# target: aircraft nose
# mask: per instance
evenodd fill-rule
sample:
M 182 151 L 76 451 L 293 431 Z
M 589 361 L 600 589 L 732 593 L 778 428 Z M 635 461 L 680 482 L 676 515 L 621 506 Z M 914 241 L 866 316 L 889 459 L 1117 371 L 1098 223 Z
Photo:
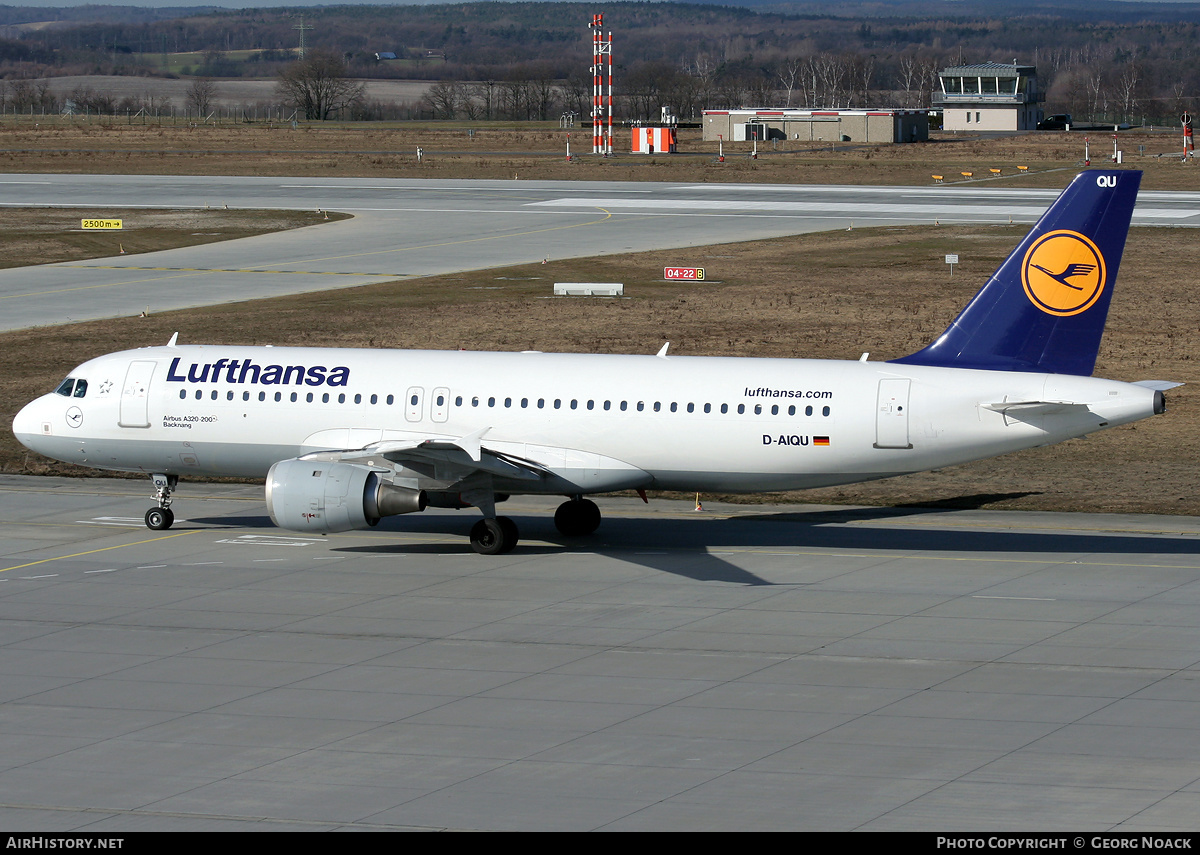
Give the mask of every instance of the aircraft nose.
M 41 415 L 40 401 L 35 400 L 21 409 L 14 418 L 12 428 L 14 435 L 21 444 L 32 450 L 36 450 L 35 445 L 37 438 L 45 433 L 43 424 L 44 420 Z

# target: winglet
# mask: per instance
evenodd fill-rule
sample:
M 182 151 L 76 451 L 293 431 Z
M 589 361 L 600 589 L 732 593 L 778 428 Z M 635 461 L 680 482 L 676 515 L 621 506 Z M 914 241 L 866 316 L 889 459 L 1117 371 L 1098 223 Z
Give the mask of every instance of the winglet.
M 892 361 L 905 364 L 1090 376 L 1094 368 L 1141 178 L 1141 172 L 1108 169 L 1080 172 L 937 341 L 914 354 Z
M 668 340 L 656 354 L 660 358 L 666 358 L 668 349 L 671 343 Z
M 169 347 L 176 347 L 179 333 L 175 331 L 171 337 L 166 346 Z

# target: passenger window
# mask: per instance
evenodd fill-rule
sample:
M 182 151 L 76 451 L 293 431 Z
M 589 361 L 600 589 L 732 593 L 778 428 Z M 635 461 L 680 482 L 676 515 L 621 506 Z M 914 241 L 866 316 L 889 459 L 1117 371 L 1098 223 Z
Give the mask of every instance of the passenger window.
M 661 402 L 654 402 L 653 407 L 654 412 L 660 412 L 661 410 Z
M 338 397 L 338 403 L 340 404 L 344 404 L 346 400 L 346 397 L 344 393 L 340 393 Z
M 606 411 L 610 409 L 611 407 L 611 402 L 607 400 L 606 399 L 603 403 L 603 409 Z
M 376 405 L 378 401 L 378 397 L 377 394 L 372 394 L 369 399 L 370 405 Z
M 644 410 L 645 404 L 644 402 L 640 401 L 638 402 L 637 403 L 637 411 L 641 412 Z
M 274 396 L 274 401 L 277 402 L 281 402 L 282 398 L 282 393 L 280 392 L 276 392 Z
M 211 393 L 211 399 L 215 401 L 216 400 L 218 396 L 218 392 L 214 389 Z
M 329 394 L 327 393 L 323 393 L 322 396 L 322 403 L 328 403 L 329 401 Z
M 795 405 L 790 405 L 788 409 L 788 415 L 793 417 L 796 413 L 796 409 Z
M 771 414 L 774 415 L 778 415 L 779 411 L 779 406 L 777 405 L 772 405 L 771 410 Z
M 202 390 L 197 389 L 195 392 L 195 399 L 199 401 L 202 397 Z
M 541 409 L 545 407 L 545 400 L 540 398 L 539 397 L 537 404 L 537 408 Z
M 704 413 L 710 413 L 711 411 L 711 404 L 709 403 L 705 403 L 703 409 Z
M 570 405 L 571 410 L 577 409 L 578 403 L 577 399 L 572 399 Z
M 526 398 L 522 398 L 521 401 L 521 405 L 520 403 L 521 408 L 528 408 L 528 399 Z
M 762 406 L 758 404 L 756 404 L 754 408 L 754 412 L 757 416 L 758 415 L 762 413 Z
M 670 405 L 670 412 L 675 413 L 673 412 L 677 412 L 678 406 L 677 402 L 672 402 Z
M 724 403 L 720 405 L 720 411 L 723 415 L 728 413 L 728 405 Z
M 824 406 L 822 411 L 822 415 L 826 417 L 830 415 L 830 407 L 828 406 Z
M 504 401 L 504 406 L 507 408 L 511 408 L 512 404 L 512 397 L 506 397 Z
M 258 400 L 261 402 L 265 401 L 266 397 L 266 393 L 264 391 L 260 391 L 258 396 Z
M 234 394 L 232 390 L 227 391 L 227 400 L 232 401 L 234 397 Z
M 354 397 L 354 403 L 357 404 L 361 404 L 362 398 L 361 393 L 357 393 Z
M 813 413 L 813 409 L 811 405 L 809 405 L 805 407 L 805 415 L 810 417 Z
M 182 389 L 181 388 L 179 396 L 181 400 L 186 398 L 186 390 Z
M 386 404 L 389 406 L 393 405 L 395 399 L 393 395 L 389 394 L 386 398 Z
M 242 397 L 243 401 L 249 401 L 250 399 L 250 394 L 248 391 L 244 391 Z
M 745 405 L 743 404 L 739 404 L 737 408 L 738 415 L 739 414 L 744 414 L 745 412 Z
M 590 410 L 594 409 L 594 401 L 592 400 L 588 400 L 587 405 L 587 409 Z
M 694 403 L 689 402 L 686 407 L 688 413 L 693 413 L 695 409 L 695 407 Z
M 560 409 L 561 407 L 561 399 L 555 399 L 553 405 L 555 409 Z
M 298 399 L 298 393 L 294 392 L 293 391 L 290 395 L 290 401 L 295 403 Z
M 496 401 L 495 397 L 489 397 L 488 400 L 488 407 L 494 407 Z

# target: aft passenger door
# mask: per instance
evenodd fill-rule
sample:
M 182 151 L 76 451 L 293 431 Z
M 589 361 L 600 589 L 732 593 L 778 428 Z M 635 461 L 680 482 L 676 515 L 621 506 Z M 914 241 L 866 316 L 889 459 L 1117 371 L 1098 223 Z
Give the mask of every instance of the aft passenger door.
M 880 380 L 878 390 L 876 421 L 876 437 L 875 448 L 909 449 L 913 447 L 909 440 L 909 405 L 910 379 L 889 378 Z

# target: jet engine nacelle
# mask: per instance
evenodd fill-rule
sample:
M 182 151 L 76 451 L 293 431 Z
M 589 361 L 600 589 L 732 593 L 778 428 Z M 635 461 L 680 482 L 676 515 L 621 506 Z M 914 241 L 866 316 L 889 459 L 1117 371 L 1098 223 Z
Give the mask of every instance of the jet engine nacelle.
M 269 471 L 266 483 L 266 505 L 275 526 L 296 531 L 339 532 L 375 526 L 381 517 L 424 510 L 428 503 L 424 491 L 400 487 L 382 479 L 377 471 L 354 464 L 293 458 L 275 463 Z

